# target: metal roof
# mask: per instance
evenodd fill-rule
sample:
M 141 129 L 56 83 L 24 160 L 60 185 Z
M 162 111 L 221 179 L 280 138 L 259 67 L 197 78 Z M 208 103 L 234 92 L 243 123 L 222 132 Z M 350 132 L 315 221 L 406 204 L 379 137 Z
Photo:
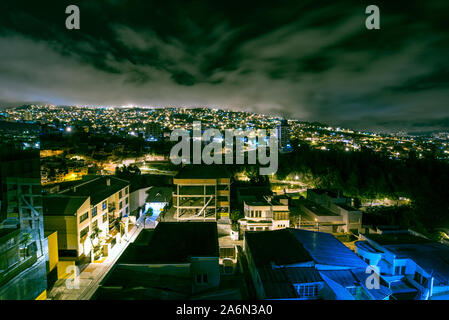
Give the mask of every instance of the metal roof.
M 289 229 L 309 253 L 317 264 L 320 264 L 334 266 L 341 266 L 353 268 L 366 268 L 367 264 L 353 252 L 332 235 L 327 233 L 303 230 L 301 229 Z

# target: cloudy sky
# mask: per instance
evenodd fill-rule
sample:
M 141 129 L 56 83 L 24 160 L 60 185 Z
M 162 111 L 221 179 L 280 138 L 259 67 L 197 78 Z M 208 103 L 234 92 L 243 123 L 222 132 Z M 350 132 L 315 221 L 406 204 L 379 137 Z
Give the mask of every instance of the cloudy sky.
M 173 1 L 169 0 L 149 1 L 124 0 L 94 1 L 41 1 L 2 0 L 0 4 L 0 105 L 5 106 L 29 103 L 45 103 L 67 105 L 117 106 L 126 105 L 153 106 L 210 106 L 251 111 L 362 129 L 399 131 L 449 130 L 449 6 L 447 0 L 417 1 L 261 1 Z M 381 30 L 365 29 L 365 7 L 374 3 L 380 7 Z M 80 30 L 67 30 L 65 9 L 68 4 L 78 4 L 81 14 Z

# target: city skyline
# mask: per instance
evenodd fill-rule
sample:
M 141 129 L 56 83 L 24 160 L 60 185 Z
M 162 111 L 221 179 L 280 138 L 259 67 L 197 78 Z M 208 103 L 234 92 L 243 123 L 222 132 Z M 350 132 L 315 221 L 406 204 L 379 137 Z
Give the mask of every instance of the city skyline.
M 223 5 L 197 2 L 190 4 L 171 2 L 159 4 L 130 1 L 111 1 L 101 4 L 79 3 L 81 26 L 79 30 L 67 30 L 65 24 L 67 3 L 52 1 L 18 4 L 7 1 L 2 3 L 0 35 L 1 51 L 0 106 L 43 103 L 60 105 L 143 106 L 209 106 L 217 108 L 234 109 L 366 130 L 390 131 L 443 131 L 448 129 L 447 83 L 444 79 L 448 69 L 447 55 L 448 37 L 444 31 L 447 24 L 443 9 L 444 2 L 396 4 L 379 2 L 381 30 L 367 30 L 365 24 L 367 3 L 322 3 L 319 8 L 310 3 L 291 3 L 275 7 L 269 3 Z

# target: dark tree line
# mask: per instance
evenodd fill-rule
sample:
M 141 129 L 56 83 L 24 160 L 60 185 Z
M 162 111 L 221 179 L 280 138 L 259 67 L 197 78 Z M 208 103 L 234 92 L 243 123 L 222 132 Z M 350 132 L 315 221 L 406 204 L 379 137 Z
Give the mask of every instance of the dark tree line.
M 449 222 L 449 163 L 432 158 L 417 159 L 412 152 L 408 160 L 393 160 L 381 154 L 376 153 L 369 149 L 363 149 L 359 152 L 329 151 L 324 151 L 312 149 L 306 143 L 302 143 L 290 154 L 280 155 L 279 166 L 277 176 L 281 179 L 292 173 L 310 174 L 316 179 L 318 187 L 340 189 L 348 196 L 369 199 L 387 197 L 391 199 L 397 199 L 401 197 L 411 198 L 411 207 L 413 219 L 409 223 L 416 222 L 430 228 L 438 226 L 447 226 Z

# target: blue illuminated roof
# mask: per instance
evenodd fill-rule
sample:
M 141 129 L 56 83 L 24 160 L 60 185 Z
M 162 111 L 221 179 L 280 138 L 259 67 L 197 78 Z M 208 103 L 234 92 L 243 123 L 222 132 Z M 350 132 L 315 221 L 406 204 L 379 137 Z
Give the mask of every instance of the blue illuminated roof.
M 367 264 L 359 257 L 332 235 L 327 233 L 303 230 L 301 229 L 290 229 L 303 246 L 309 253 L 317 264 L 336 266 L 342 266 L 354 268 L 366 268 Z

